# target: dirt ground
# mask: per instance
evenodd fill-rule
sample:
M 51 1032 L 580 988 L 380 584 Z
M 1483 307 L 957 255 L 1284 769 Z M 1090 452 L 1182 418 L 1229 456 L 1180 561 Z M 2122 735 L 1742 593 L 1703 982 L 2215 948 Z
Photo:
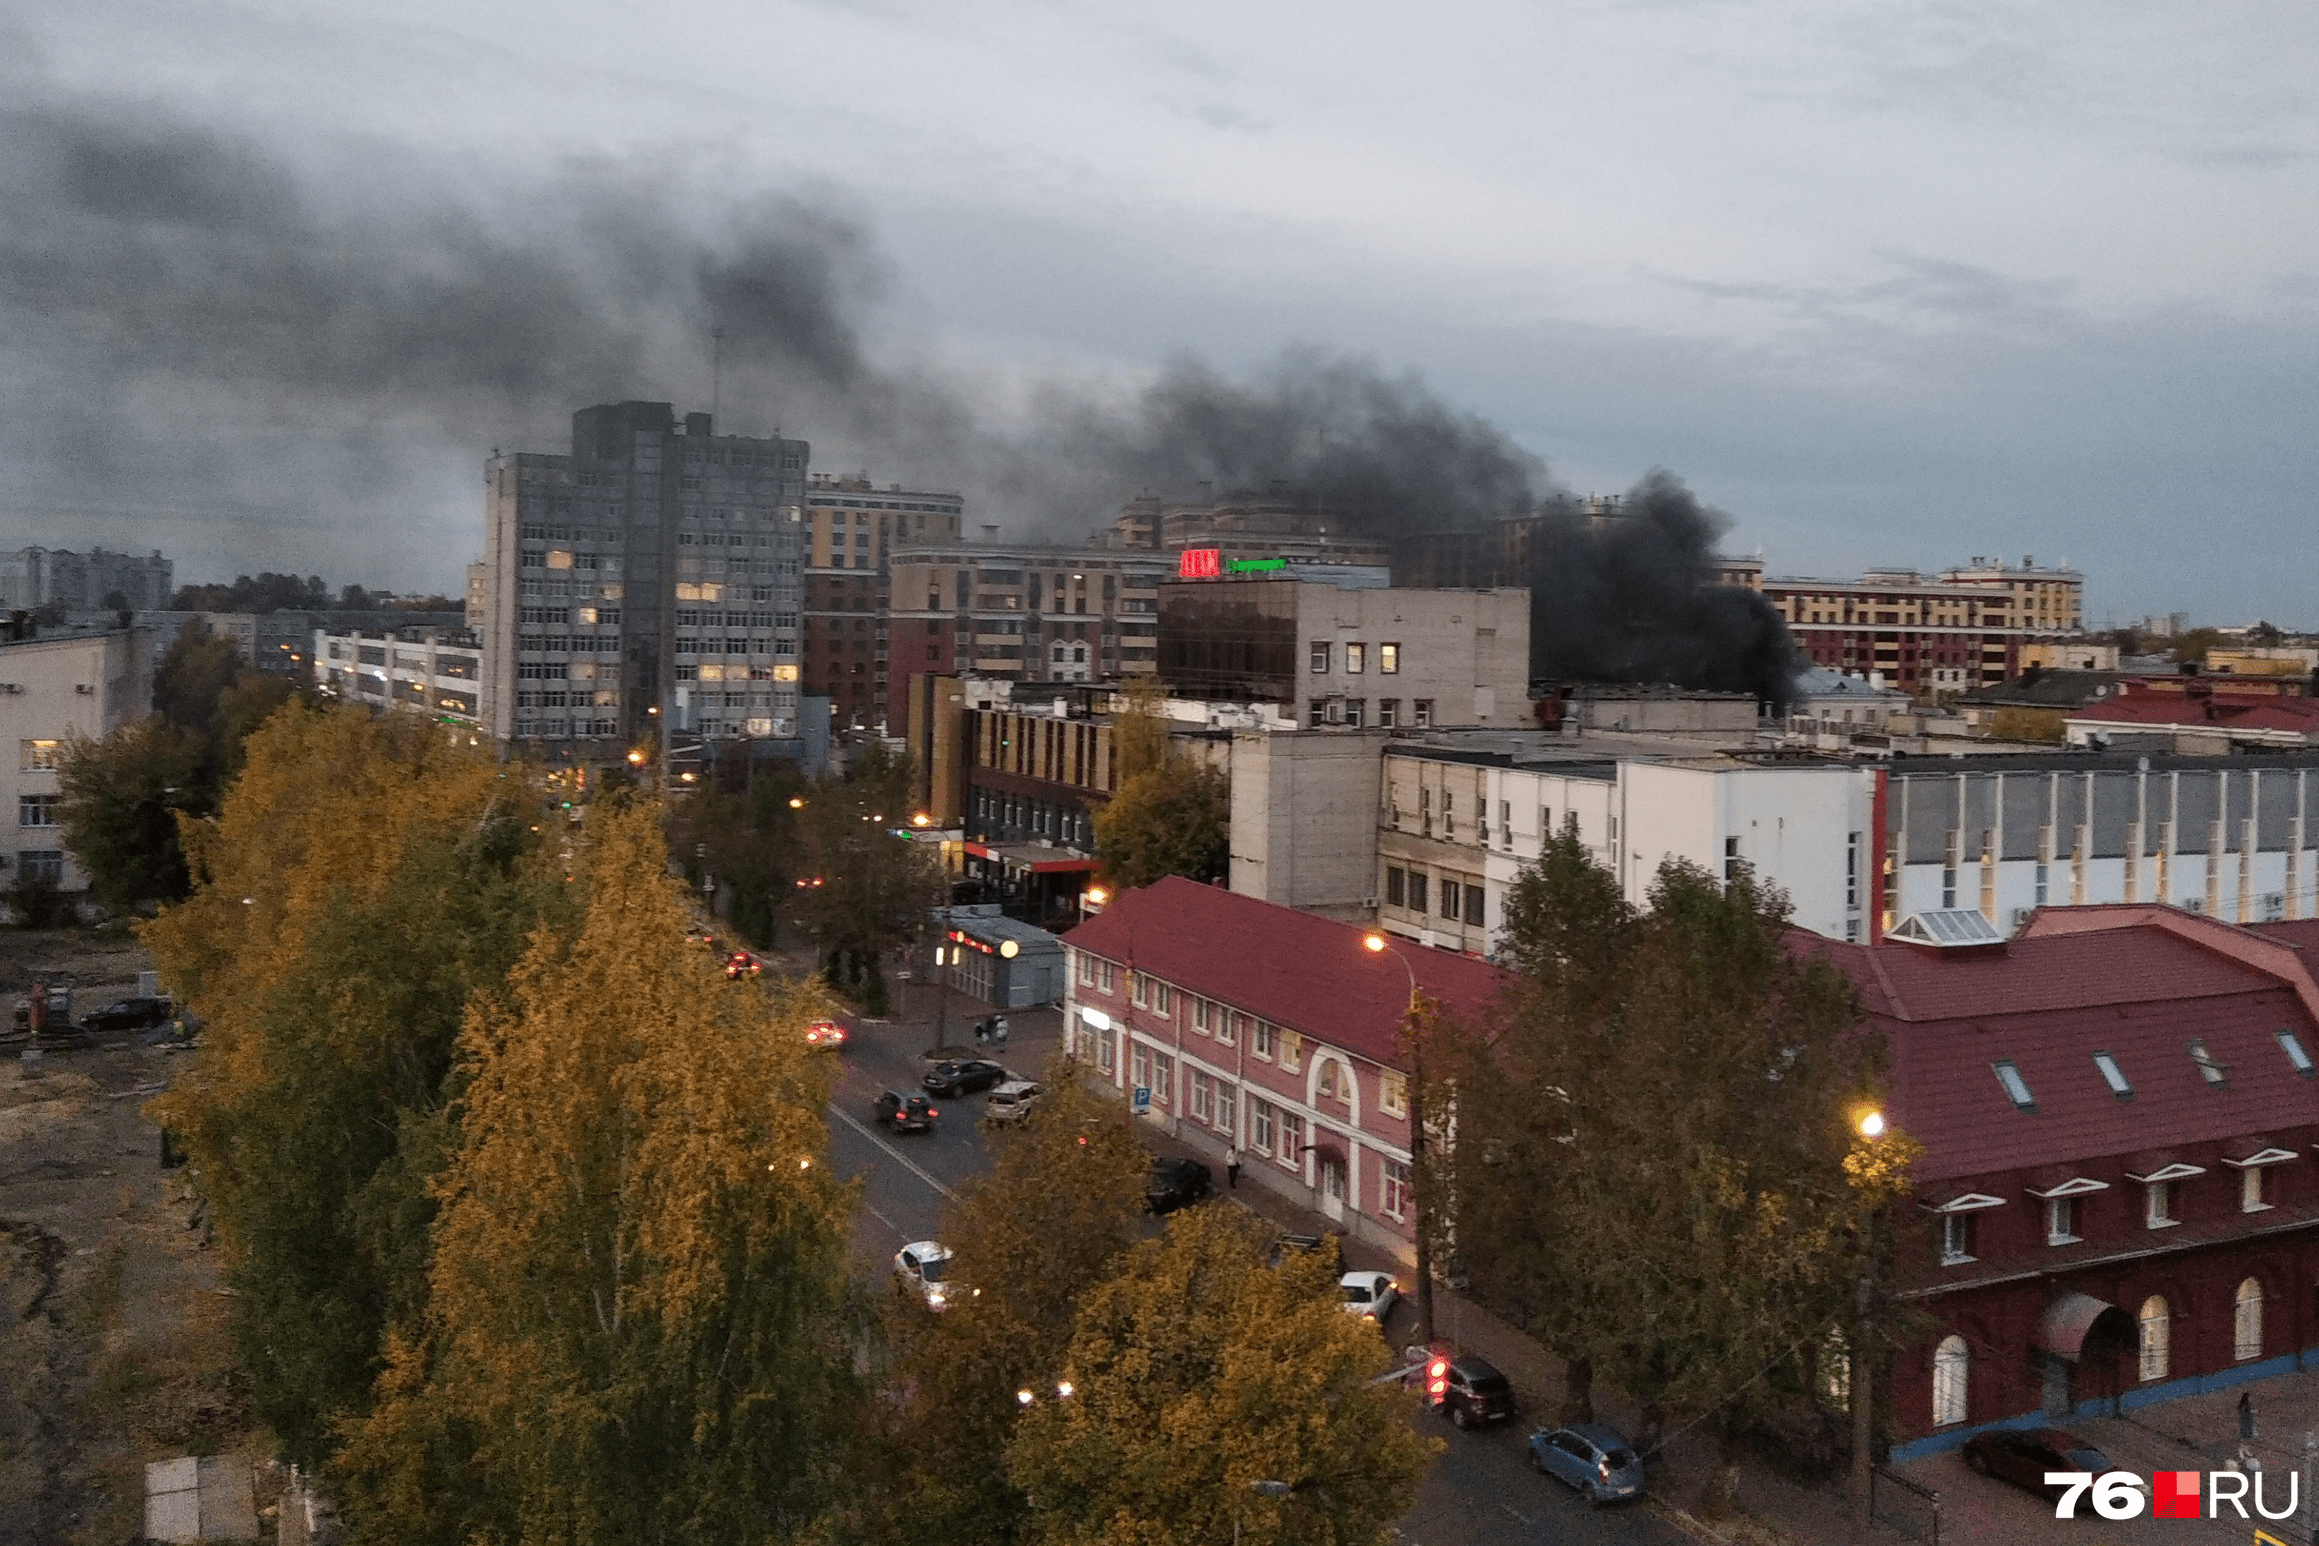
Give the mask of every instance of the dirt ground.
M 229 1343 L 230 1301 L 220 1290 L 216 1254 L 185 1171 L 159 1168 L 159 1132 L 140 1108 L 172 1078 L 186 1054 L 164 1050 L 154 1032 L 104 1036 L 45 1053 L 38 1076 L 26 1078 L 17 1043 L 0 1046 L 0 1546 L 122 1546 L 142 1535 L 145 1463 L 180 1455 L 266 1453 L 250 1426 Z M 0 1017 L 36 976 L 71 972 L 79 1014 L 132 992 L 149 959 L 128 935 L 73 931 L 0 932 Z

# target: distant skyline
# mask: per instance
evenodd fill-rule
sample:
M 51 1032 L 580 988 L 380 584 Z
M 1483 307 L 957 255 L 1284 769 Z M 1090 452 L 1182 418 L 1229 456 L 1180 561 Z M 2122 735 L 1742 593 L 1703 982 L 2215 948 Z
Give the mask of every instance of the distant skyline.
M 720 407 L 734 429 L 805 436 L 817 466 L 912 482 L 954 468 L 984 520 L 1061 535 L 1108 519 L 1105 479 L 1144 455 L 1098 460 L 1141 390 L 1187 353 L 1230 380 L 1258 377 L 1296 347 L 1417 377 L 1450 408 L 1491 422 L 1573 493 L 1616 492 L 1665 467 L 1734 521 L 1725 545 L 1789 574 L 2031 556 L 2085 570 L 2091 623 L 2183 610 L 2201 622 L 2319 627 L 2310 578 L 2319 567 L 2319 244 L 2314 244 L 2319 13 L 2291 4 L 1836 5 L 1833 0 L 1125 8 L 954 0 L 705 1 L 653 16 L 626 5 L 397 1 L 97 3 L 1 18 L 0 331 L 0 546 L 162 548 L 189 582 L 272 568 L 453 596 L 482 539 L 481 463 L 494 447 L 558 450 L 572 409 L 615 395 L 708 406 L 707 324 L 735 307 L 752 318 Z

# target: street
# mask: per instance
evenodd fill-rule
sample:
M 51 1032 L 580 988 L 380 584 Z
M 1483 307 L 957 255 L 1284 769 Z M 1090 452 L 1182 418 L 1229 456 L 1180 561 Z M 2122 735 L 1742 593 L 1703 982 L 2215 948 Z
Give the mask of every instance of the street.
M 941 1208 L 948 1189 L 989 1168 L 980 1122 L 982 1094 L 936 1104 L 942 1113 L 929 1133 L 895 1133 L 871 1121 L 872 1102 L 881 1090 L 917 1091 L 927 1066 L 922 1054 L 932 1043 L 930 992 L 917 988 L 910 997 L 911 1019 L 880 1023 L 845 1017 L 850 1033 L 831 1108 L 832 1159 L 842 1176 L 863 1178 L 864 1190 L 855 1236 L 858 1257 L 870 1271 L 884 1272 L 902 1244 L 938 1237 Z M 1591 1510 L 1579 1496 L 1529 1468 L 1524 1454 L 1533 1414 L 1519 1413 L 1512 1423 L 1463 1433 L 1436 1417 L 1422 1418 L 1423 1431 L 1440 1435 L 1448 1447 L 1427 1476 L 1418 1506 L 1400 1527 L 1401 1539 L 1417 1546 L 1473 1546 L 1504 1542 L 1575 1542 L 1670 1546 L 1689 1540 L 1648 1506 Z M 1060 1032 L 1054 1010 L 1013 1012 L 1009 1050 L 992 1058 L 1022 1077 L 1037 1077 Z M 954 995 L 949 1014 L 952 1041 L 971 1041 L 971 1022 L 988 1009 Z M 1405 1301 L 1391 1313 L 1388 1338 L 1408 1332 L 1414 1312 Z

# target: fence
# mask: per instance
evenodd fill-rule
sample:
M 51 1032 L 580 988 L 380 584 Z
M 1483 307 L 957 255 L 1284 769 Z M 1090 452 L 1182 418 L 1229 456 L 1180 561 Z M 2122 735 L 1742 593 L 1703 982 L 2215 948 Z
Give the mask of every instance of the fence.
M 1941 1510 L 1939 1497 L 1936 1492 L 1882 1467 L 1873 1467 L 1870 1473 L 1870 1511 L 1872 1520 L 1887 1524 L 1913 1539 L 1926 1542 L 1928 1546 L 1939 1546 L 1941 1538 Z

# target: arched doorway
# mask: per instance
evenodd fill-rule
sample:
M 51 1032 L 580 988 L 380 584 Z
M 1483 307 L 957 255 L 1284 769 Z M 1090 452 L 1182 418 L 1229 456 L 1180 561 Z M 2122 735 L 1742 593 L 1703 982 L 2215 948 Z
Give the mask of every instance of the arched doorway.
M 1322 1143 L 1316 1147 L 1317 1177 L 1321 1204 L 1324 1214 L 1335 1222 L 1342 1222 L 1346 1213 L 1349 1190 L 1349 1167 L 1344 1149 L 1332 1143 Z
M 2137 1352 L 2139 1335 L 2134 1317 L 2120 1307 L 2075 1291 L 2065 1291 L 2050 1302 L 2041 1321 L 2038 1344 L 2043 1360 L 2043 1409 L 2049 1417 L 2064 1418 L 2088 1400 L 2109 1402 L 2113 1414 Z

